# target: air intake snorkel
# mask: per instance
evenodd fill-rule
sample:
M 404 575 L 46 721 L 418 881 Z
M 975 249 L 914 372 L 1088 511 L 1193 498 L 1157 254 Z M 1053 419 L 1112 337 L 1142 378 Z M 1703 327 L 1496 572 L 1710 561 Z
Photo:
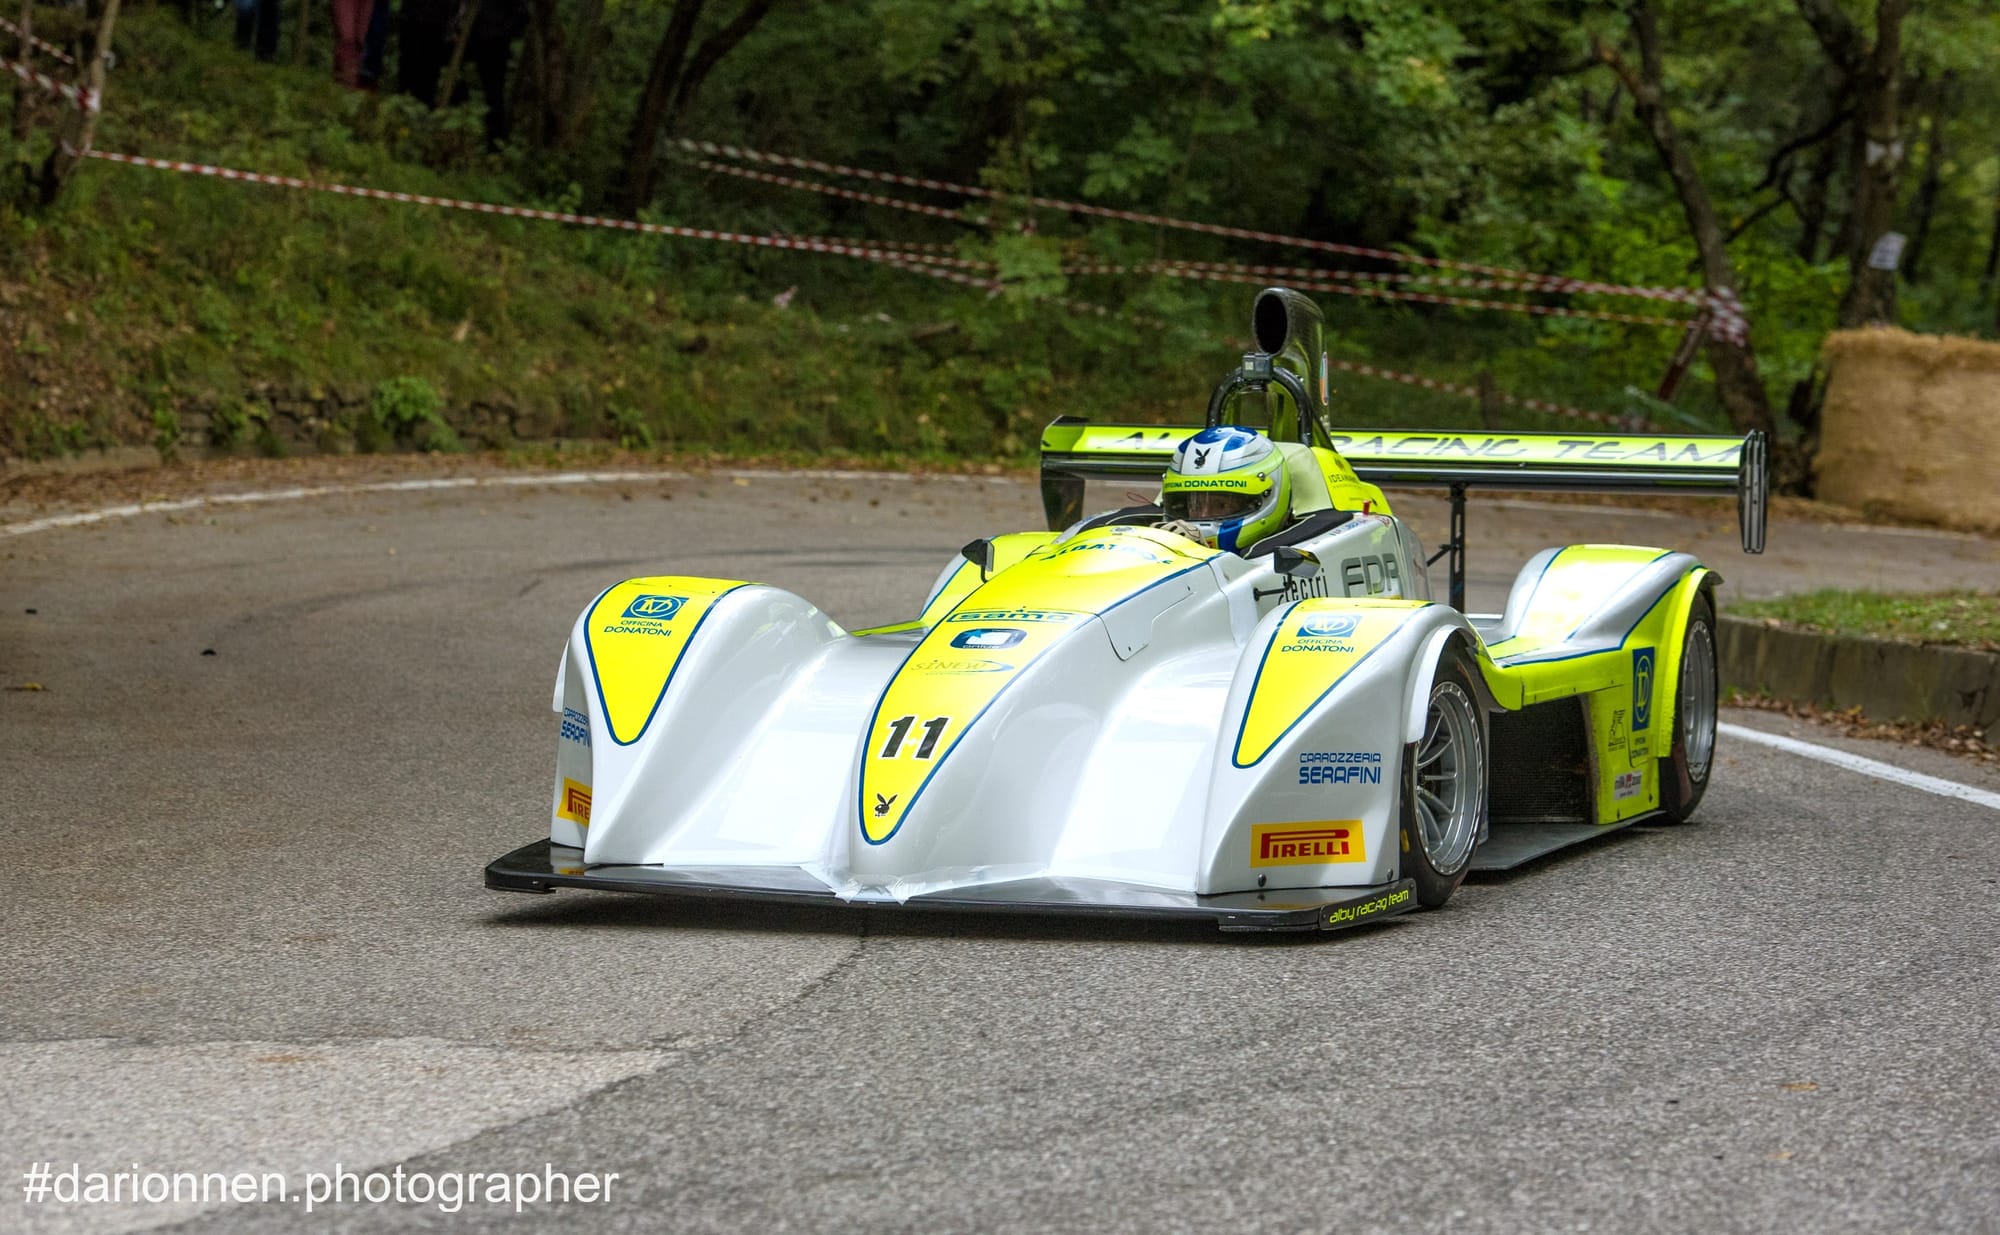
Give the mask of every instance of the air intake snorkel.
M 1211 395 L 1206 421 L 1209 428 L 1222 424 L 1229 402 L 1245 391 L 1268 389 L 1273 383 L 1289 393 L 1298 412 L 1294 432 L 1282 432 L 1275 408 L 1269 430 L 1273 438 L 1311 444 L 1315 427 L 1322 441 L 1330 445 L 1330 430 L 1325 421 L 1326 367 L 1323 318 L 1316 304 L 1304 295 L 1286 288 L 1272 287 L 1259 293 L 1253 305 L 1252 332 L 1259 350 L 1244 354 L 1242 365 L 1224 378 Z

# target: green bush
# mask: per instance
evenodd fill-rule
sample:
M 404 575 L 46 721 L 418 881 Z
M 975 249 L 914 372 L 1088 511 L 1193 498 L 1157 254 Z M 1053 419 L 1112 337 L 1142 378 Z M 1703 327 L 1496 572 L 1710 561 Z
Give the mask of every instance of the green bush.
M 177 457 L 179 445 L 182 438 L 182 427 L 178 416 L 171 407 L 161 404 L 156 404 L 152 413 L 152 423 L 154 428 L 153 445 L 163 463 L 171 462 Z
M 369 396 L 368 415 L 373 430 L 372 441 L 407 442 L 425 451 L 456 451 L 462 448 L 457 435 L 444 418 L 444 399 L 428 381 L 420 377 L 404 376 L 385 380 L 376 386 Z
M 258 404 L 248 404 L 237 398 L 224 398 L 215 405 L 210 416 L 210 444 L 219 451 L 229 452 L 240 448 L 267 429 L 268 409 Z

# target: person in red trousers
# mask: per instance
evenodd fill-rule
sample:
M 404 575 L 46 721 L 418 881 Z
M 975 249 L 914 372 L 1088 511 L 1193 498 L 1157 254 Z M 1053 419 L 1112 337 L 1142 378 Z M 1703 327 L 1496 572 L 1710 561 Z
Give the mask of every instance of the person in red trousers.
M 349 87 L 358 88 L 365 41 L 374 5 L 372 0 L 332 0 L 333 22 L 335 40 L 334 73 L 336 80 Z

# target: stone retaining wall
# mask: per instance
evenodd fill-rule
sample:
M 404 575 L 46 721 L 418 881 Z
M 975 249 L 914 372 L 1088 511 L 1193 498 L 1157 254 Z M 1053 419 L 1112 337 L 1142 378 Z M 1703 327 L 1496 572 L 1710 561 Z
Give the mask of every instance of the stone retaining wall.
M 1841 636 L 1770 626 L 1756 620 L 1723 616 L 1718 619 L 1718 654 L 1723 685 L 1829 708 L 1860 708 L 1871 720 L 1977 726 L 1989 744 L 2000 744 L 2000 654 L 1855 636 Z
M 420 432 L 415 440 L 359 441 L 368 430 L 371 392 L 366 388 L 294 387 L 258 382 L 239 400 L 211 401 L 179 411 L 180 453 L 193 458 L 217 453 L 340 454 L 362 449 L 391 450 L 423 446 Z M 483 449 L 557 437 L 562 428 L 552 411 L 475 401 L 443 407 L 442 417 L 466 449 Z

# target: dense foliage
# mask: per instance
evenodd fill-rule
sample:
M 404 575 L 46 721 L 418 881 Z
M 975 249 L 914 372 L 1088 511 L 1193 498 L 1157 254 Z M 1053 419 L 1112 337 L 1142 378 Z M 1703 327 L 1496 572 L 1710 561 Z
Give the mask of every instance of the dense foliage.
M 961 257 L 995 263 L 1007 290 L 996 298 L 863 262 L 431 214 L 87 164 L 54 212 L 0 211 L 6 279 L 58 276 L 108 322 L 130 319 L 132 288 L 161 300 L 127 325 L 121 389 L 154 407 L 296 377 L 371 385 L 405 375 L 435 383 L 450 407 L 503 398 L 548 405 L 553 430 L 725 446 L 780 427 L 804 448 L 1018 453 L 1051 411 L 1185 419 L 1240 344 L 1249 288 L 1137 275 L 1063 274 L 1065 264 L 1179 259 L 1392 269 L 1267 245 L 1017 206 L 979 204 L 984 226 L 784 189 L 702 170 L 671 144 L 682 135 L 1033 194 L 1614 283 L 1736 286 L 1752 318 L 1757 394 L 1784 433 L 1810 432 L 1818 342 L 1839 322 L 1889 316 L 1915 330 L 1992 335 L 2000 220 L 2000 11 L 1985 0 L 1523 0 L 1487 6 L 1352 0 L 1012 0 L 537 0 L 515 81 L 516 140 L 495 155 L 482 150 L 474 115 L 338 93 L 312 73 L 233 61 L 226 35 L 157 11 L 126 17 L 99 146 L 498 200 L 534 202 L 719 228 L 949 243 Z M 1341 357 L 1588 407 L 1714 428 L 1755 415 L 1700 363 L 1671 407 L 1651 399 L 1678 336 L 1659 328 L 1323 296 Z M 1352 420 L 1471 423 L 1473 403 L 1356 377 L 1340 382 Z M 1887 296 L 1856 308 L 1850 290 L 1886 219 L 1908 239 Z M 1478 290 L 1466 294 L 1649 313 L 1646 303 Z M 1053 295 L 1114 307 L 1108 319 L 1056 309 Z M 43 133 L 10 149 L 29 168 L 49 146 Z M 960 198 L 890 187 L 894 195 L 956 209 Z M 473 323 L 472 350 L 442 343 L 462 321 Z

